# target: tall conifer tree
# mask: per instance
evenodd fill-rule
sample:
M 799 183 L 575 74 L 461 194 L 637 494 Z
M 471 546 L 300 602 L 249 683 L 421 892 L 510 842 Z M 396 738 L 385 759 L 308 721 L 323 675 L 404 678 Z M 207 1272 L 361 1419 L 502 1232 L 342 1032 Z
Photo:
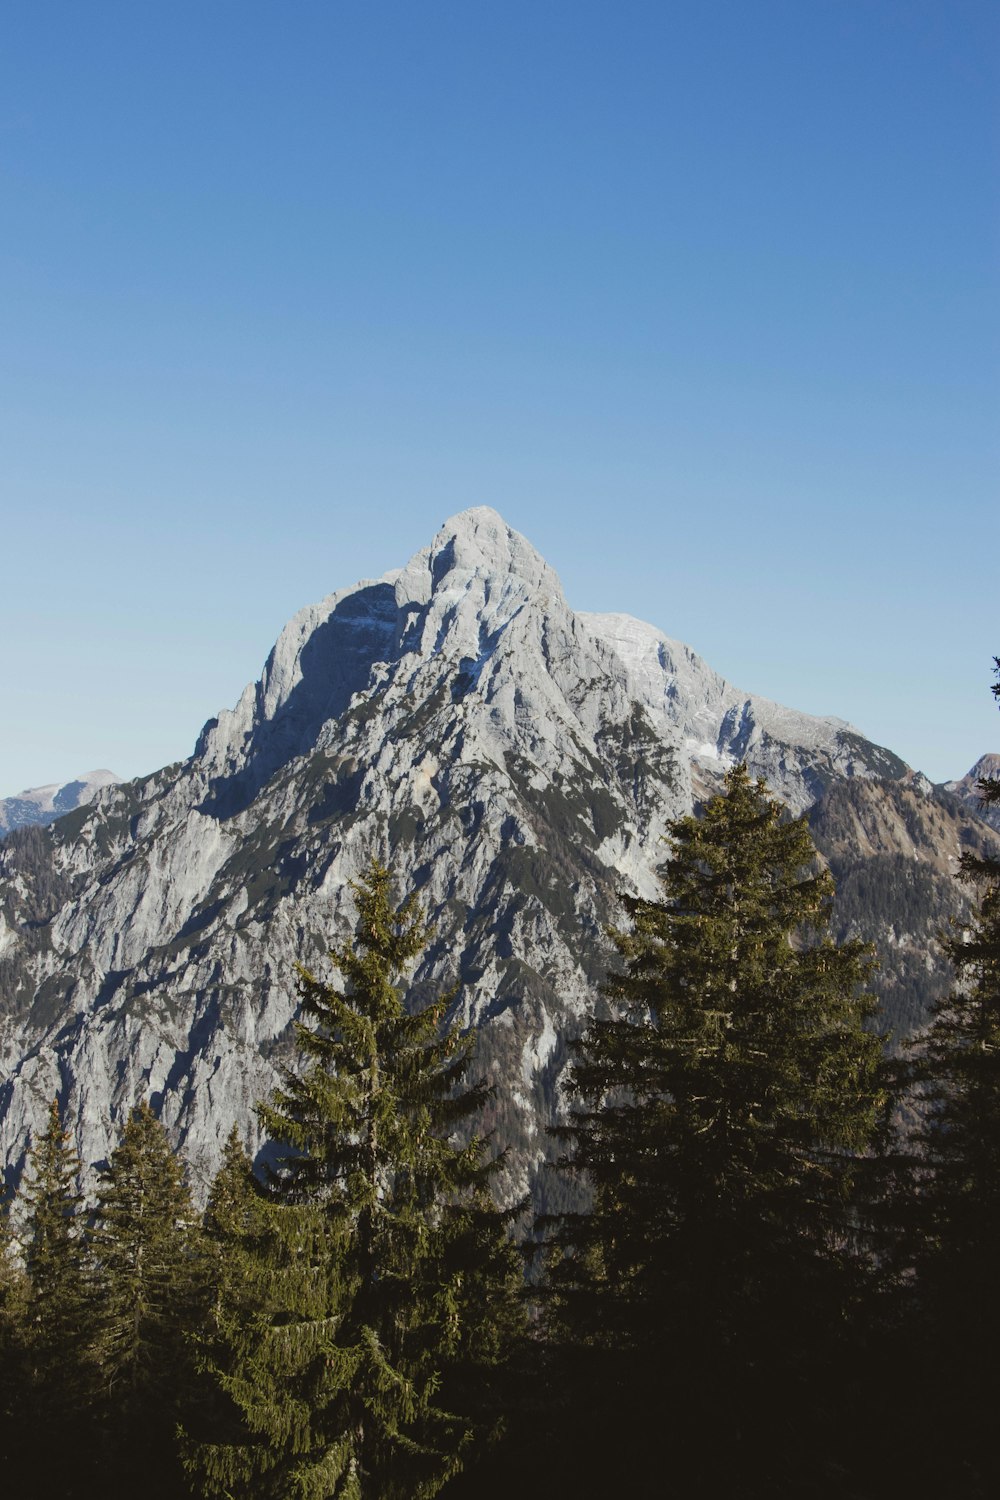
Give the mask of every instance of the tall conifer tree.
M 483 1085 L 462 1088 L 472 1040 L 443 1025 L 446 998 L 408 1012 L 396 980 L 422 952 L 428 932 L 413 896 L 394 910 L 389 871 L 375 862 L 355 889 L 359 912 L 356 938 L 329 955 L 346 982 L 344 992 L 300 969 L 301 1015 L 296 1031 L 304 1063 L 259 1112 L 268 1135 L 284 1152 L 265 1195 L 256 1192 L 235 1160 L 216 1192 L 215 1219 L 228 1263 L 217 1313 L 218 1335 L 210 1363 L 217 1386 L 229 1401 L 230 1428 L 215 1442 L 191 1443 L 188 1458 L 205 1495 L 334 1497 L 338 1500 L 414 1500 L 437 1493 L 472 1441 L 475 1424 L 460 1397 L 455 1374 L 501 1358 L 494 1331 L 516 1317 L 517 1259 L 486 1186 L 496 1166 L 479 1138 L 459 1146 L 452 1135 L 480 1106 L 488 1091 Z
M 82 1197 L 77 1186 L 81 1166 L 68 1132 L 63 1128 L 58 1101 L 52 1100 L 46 1128 L 29 1153 L 21 1194 L 23 1214 L 22 1243 L 26 1275 L 23 1335 L 25 1382 L 21 1407 L 21 1435 L 30 1455 L 54 1429 L 62 1434 L 60 1445 L 49 1453 L 43 1479 L 52 1495 L 69 1495 L 85 1489 L 91 1450 L 91 1412 L 97 1389 L 93 1285 L 86 1256 Z
M 14 1476 L 23 1450 L 23 1416 L 26 1374 L 25 1343 L 27 1324 L 27 1279 L 20 1261 L 7 1206 L 5 1202 L 0 1209 L 0 1473 Z
M 807 830 L 738 765 L 700 815 L 675 821 L 662 901 L 625 897 L 631 927 L 611 933 L 624 965 L 607 984 L 608 1013 L 588 1026 L 572 1071 L 573 1116 L 562 1134 L 570 1149 L 564 1165 L 591 1185 L 591 1211 L 559 1218 L 547 1228 L 556 1326 L 577 1346 L 577 1369 L 598 1358 L 607 1391 L 615 1388 L 638 1446 L 647 1441 L 656 1408 L 675 1419 L 674 1464 L 687 1452 L 692 1474 L 711 1488 L 729 1462 L 760 1470 L 778 1412 L 798 1445 L 813 1443 L 821 1402 L 808 1394 L 821 1323 L 832 1332 L 843 1316 L 859 1277 L 852 1249 L 852 1179 L 884 1116 L 886 1098 L 880 1039 L 865 1028 L 875 1003 L 862 992 L 872 967 L 871 951 L 857 941 L 836 946 L 827 935 L 832 890 Z M 793 1454 L 777 1452 L 766 1463 L 794 1464 Z M 659 1428 L 652 1441 L 672 1447 Z M 728 1405 L 730 1425 L 717 1419 Z
M 209 1250 L 214 1256 L 218 1268 L 222 1266 L 226 1248 L 249 1232 L 253 1224 L 254 1206 L 260 1195 L 252 1164 L 238 1126 L 233 1124 L 224 1146 L 222 1160 L 209 1194 L 203 1221 L 203 1226 Z M 220 1274 L 217 1268 L 216 1281 Z
M 266 1315 L 269 1302 L 267 1204 L 237 1124 L 233 1125 L 224 1146 L 222 1160 L 208 1196 L 203 1223 L 210 1293 L 205 1318 L 192 1343 L 196 1374 L 192 1400 L 180 1441 L 184 1467 L 204 1479 L 210 1494 L 218 1460 L 226 1476 L 241 1468 L 238 1461 L 230 1462 L 233 1453 L 239 1453 L 248 1436 L 242 1408 L 227 1388 L 231 1380 L 242 1393 L 252 1389 L 241 1362 L 252 1329 Z
M 153 1493 L 177 1494 L 181 1471 L 174 1469 L 174 1428 L 182 1414 L 191 1374 L 188 1339 L 203 1317 L 206 1289 L 206 1269 L 198 1235 L 198 1223 L 180 1162 L 147 1101 L 131 1114 L 119 1143 L 101 1177 L 92 1238 L 101 1291 L 101 1350 L 106 1460 L 120 1487 L 141 1481 Z

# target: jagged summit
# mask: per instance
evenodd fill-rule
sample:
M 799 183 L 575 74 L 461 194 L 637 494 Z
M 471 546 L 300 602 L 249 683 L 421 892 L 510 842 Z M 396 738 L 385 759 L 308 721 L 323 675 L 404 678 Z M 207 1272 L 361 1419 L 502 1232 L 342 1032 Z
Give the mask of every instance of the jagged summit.
M 529 591 L 552 586 L 561 593 L 555 573 L 526 538 L 507 524 L 497 511 L 486 505 L 463 510 L 445 521 L 430 546 L 416 553 L 400 576 L 406 598 L 419 600 L 426 590 L 426 574 L 430 577 L 431 586 L 436 587 L 450 576 L 512 577 L 521 581 Z
M 241 781 L 234 807 L 256 792 L 277 769 L 316 744 L 325 726 L 345 713 L 356 695 L 387 689 L 390 679 L 416 691 L 415 675 L 431 659 L 459 675 L 482 663 L 523 608 L 566 610 L 557 576 L 528 542 L 488 506 L 463 511 L 445 523 L 431 544 L 414 555 L 403 568 L 341 590 L 299 612 L 283 630 L 267 660 L 260 681 L 247 687 L 233 711 L 224 710 L 203 729 L 194 755 L 214 783 Z
M 830 770 L 845 774 L 903 775 L 906 766 L 888 752 L 878 751 L 844 720 L 810 716 L 738 690 L 713 671 L 690 647 L 627 615 L 590 615 L 569 610 L 557 574 L 530 543 L 489 506 L 465 509 L 445 522 L 433 540 L 400 569 L 336 592 L 295 615 L 274 646 L 258 683 L 248 686 L 236 707 L 206 724 L 196 751 L 222 809 L 243 806 L 279 768 L 320 743 L 326 726 L 348 712 L 359 696 L 389 705 L 394 692 L 432 693 L 435 674 L 448 676 L 457 700 L 474 684 L 498 715 L 500 701 L 531 713 L 539 723 L 583 715 L 585 729 L 592 731 L 594 714 L 620 714 L 634 701 L 708 774 L 745 757 L 799 810 L 809 805 Z M 816 765 L 804 774 L 782 751 L 787 744 L 806 749 Z M 581 694 L 562 669 L 570 664 L 592 684 L 601 683 L 600 693 Z M 617 699 L 614 708 L 596 704 L 602 694 Z

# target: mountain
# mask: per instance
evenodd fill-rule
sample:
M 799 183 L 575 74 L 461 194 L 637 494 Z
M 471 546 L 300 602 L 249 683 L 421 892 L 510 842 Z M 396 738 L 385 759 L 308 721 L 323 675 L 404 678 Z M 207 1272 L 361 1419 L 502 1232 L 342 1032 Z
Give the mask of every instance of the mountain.
M 95 770 L 64 784 L 50 784 L 25 790 L 15 796 L 0 799 L 0 838 L 14 828 L 35 824 L 46 825 L 79 806 L 90 803 L 101 789 L 117 783 L 120 778 L 108 770 Z
M 50 826 L 18 829 L 0 845 L 0 1150 L 17 1175 L 30 1129 L 39 1125 L 54 1093 L 62 1099 L 86 1164 L 104 1159 L 132 1102 L 149 1096 L 204 1187 L 234 1118 L 254 1130 L 253 1101 L 267 1094 L 290 1051 L 297 960 L 324 975 L 326 949 L 354 928 L 350 882 L 375 854 L 395 867 L 402 892 L 416 886 L 437 927 L 413 980 L 420 998 L 457 986 L 452 1012 L 479 1029 L 478 1061 L 497 1086 L 486 1124 L 510 1150 L 509 1188 L 547 1193 L 545 1125 L 557 1114 L 568 1043 L 594 1006 L 610 954 L 603 927 L 617 919 L 619 889 L 655 893 L 668 822 L 717 788 L 726 765 L 743 758 L 797 811 L 809 810 L 818 840 L 847 890 L 842 929 L 874 934 L 884 952 L 887 1016 L 910 1025 L 947 980 L 945 966 L 926 955 L 931 933 L 962 900 L 951 877 L 959 849 L 998 843 L 982 820 L 840 719 L 814 718 L 735 690 L 684 645 L 629 617 L 574 613 L 548 563 L 492 510 L 477 508 L 453 518 L 403 569 L 341 591 L 298 614 L 282 632 L 257 683 L 203 729 L 192 757 L 141 780 L 109 788 Z M 901 905 L 897 889 L 900 870 L 914 889 Z
M 1000 778 L 1000 754 L 987 753 L 978 760 L 965 776 L 957 780 L 945 783 L 944 790 L 951 793 L 968 806 L 979 813 L 995 830 L 1000 831 L 1000 806 L 994 805 L 985 808 L 981 801 L 979 782 L 985 778 Z

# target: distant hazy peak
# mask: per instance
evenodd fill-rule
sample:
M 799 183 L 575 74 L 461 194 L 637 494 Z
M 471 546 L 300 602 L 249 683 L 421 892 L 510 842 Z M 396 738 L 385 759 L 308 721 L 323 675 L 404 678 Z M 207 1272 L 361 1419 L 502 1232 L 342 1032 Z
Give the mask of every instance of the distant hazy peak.
M 964 798 L 977 795 L 977 786 L 980 779 L 1000 777 L 1000 753 L 989 752 L 981 756 L 963 777 L 952 780 L 945 783 L 945 790 Z
M 65 783 L 52 783 L 26 789 L 11 797 L 0 799 L 0 836 L 16 827 L 34 824 L 47 824 L 77 807 L 91 802 L 103 788 L 117 784 L 121 779 L 108 769 L 96 769 Z
M 20 799 L 33 801 L 45 810 L 51 810 L 60 794 L 71 788 L 79 788 L 95 791 L 105 786 L 117 784 L 120 779 L 116 774 L 106 769 L 96 769 L 86 773 L 65 783 L 51 783 L 25 789 L 4 800 Z
M 964 777 L 945 783 L 945 790 L 960 798 L 966 805 L 976 812 L 995 828 L 1000 829 L 1000 807 L 983 804 L 979 783 L 984 779 L 1000 778 L 1000 753 L 989 752 L 980 757 Z

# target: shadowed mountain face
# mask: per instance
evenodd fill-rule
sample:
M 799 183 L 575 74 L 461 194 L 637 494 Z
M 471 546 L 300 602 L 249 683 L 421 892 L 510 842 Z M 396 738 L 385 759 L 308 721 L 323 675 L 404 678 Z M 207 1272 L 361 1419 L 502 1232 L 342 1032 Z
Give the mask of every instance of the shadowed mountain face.
M 435 938 L 412 979 L 418 997 L 456 988 L 453 1011 L 479 1029 L 479 1062 L 498 1087 L 485 1124 L 510 1149 L 510 1190 L 538 1184 L 568 1045 L 593 1007 L 610 956 L 603 926 L 617 918 L 620 889 L 655 894 L 668 822 L 714 790 L 733 758 L 745 759 L 797 813 L 811 809 L 817 840 L 848 893 L 843 928 L 871 932 L 883 946 L 888 1015 L 912 1024 L 941 980 L 920 964 L 929 932 L 959 900 L 950 874 L 961 846 L 994 837 L 981 820 L 840 720 L 811 718 L 733 689 L 685 646 L 628 617 L 576 614 L 567 607 L 554 571 L 492 510 L 463 512 L 400 571 L 337 593 L 298 615 L 283 631 L 257 684 L 206 726 L 190 761 L 108 791 L 47 828 L 17 831 L 0 846 L 0 1149 L 15 1171 L 54 1094 L 63 1100 L 85 1163 L 102 1160 L 133 1101 L 150 1096 L 205 1185 L 233 1119 L 254 1131 L 253 1102 L 268 1093 L 289 1053 L 296 959 L 324 974 L 326 949 L 354 927 L 350 882 L 375 854 L 396 869 L 402 893 L 415 886 L 435 923 Z M 894 860 L 915 877 L 914 897 L 901 909 Z
M 373 663 L 392 653 L 398 617 L 393 587 L 386 582 L 357 589 L 330 602 L 329 612 L 315 624 L 309 617 L 307 633 L 295 632 L 294 681 L 288 681 L 286 631 L 269 658 L 261 682 L 253 687 L 253 713 L 241 744 L 233 746 L 220 774 L 211 778 L 209 794 L 199 810 L 222 820 L 246 809 L 273 775 L 300 755 L 303 747 L 314 744 L 325 724 L 343 715 L 355 693 L 367 687 Z M 213 720 L 204 728 L 194 755 L 207 759 L 219 743 L 219 720 Z M 234 716 L 239 719 L 243 699 Z

